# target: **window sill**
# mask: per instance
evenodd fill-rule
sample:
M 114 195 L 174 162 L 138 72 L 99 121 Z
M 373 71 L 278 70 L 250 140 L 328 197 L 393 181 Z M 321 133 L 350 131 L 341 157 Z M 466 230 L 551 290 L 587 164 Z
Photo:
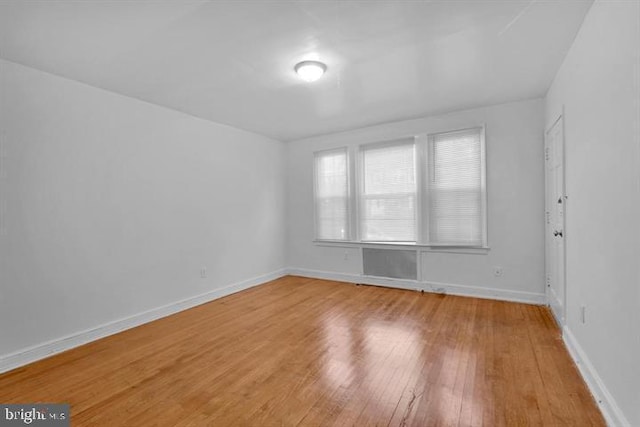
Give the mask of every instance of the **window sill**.
M 423 252 L 437 252 L 463 254 L 477 254 L 484 255 L 489 253 L 491 247 L 475 247 L 453 246 L 437 246 L 404 242 L 365 242 L 351 241 L 329 240 L 312 240 L 316 246 L 333 247 L 342 247 L 349 248 L 353 247 L 368 248 L 412 249 L 417 249 Z

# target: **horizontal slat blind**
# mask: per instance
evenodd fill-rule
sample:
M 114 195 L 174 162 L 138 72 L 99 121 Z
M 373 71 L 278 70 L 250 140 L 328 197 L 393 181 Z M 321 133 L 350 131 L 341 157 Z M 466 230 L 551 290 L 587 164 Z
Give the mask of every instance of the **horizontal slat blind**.
M 339 149 L 315 153 L 315 182 L 316 238 L 320 240 L 348 240 L 350 236 L 348 230 L 349 213 L 348 204 L 348 170 L 347 149 Z
M 415 144 L 412 138 L 394 143 L 389 143 L 382 145 L 366 146 L 362 147 L 362 178 L 360 200 L 360 225 L 361 241 L 416 242 L 416 183 L 415 160 Z
M 427 169 L 428 219 L 428 228 L 429 244 L 460 246 L 485 246 L 484 211 L 484 201 L 485 193 L 483 173 L 482 127 L 466 130 L 430 135 L 428 143 Z

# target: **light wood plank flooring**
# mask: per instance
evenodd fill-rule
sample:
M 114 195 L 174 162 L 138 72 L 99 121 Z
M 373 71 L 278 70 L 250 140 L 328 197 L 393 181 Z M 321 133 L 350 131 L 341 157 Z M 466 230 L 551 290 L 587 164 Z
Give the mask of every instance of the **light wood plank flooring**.
M 563 345 L 559 331 L 546 307 L 365 286 L 289 276 L 118 334 L 13 371 L 0 376 L 0 402 L 70 402 L 73 426 L 369 426 L 580 426 L 604 426 L 603 418 Z

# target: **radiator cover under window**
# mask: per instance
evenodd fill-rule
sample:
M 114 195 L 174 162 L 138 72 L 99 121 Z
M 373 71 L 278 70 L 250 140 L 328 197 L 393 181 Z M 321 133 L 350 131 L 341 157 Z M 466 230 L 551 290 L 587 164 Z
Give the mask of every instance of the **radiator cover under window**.
M 375 248 L 363 248 L 363 275 L 402 279 L 417 280 L 417 251 L 413 250 L 379 249 Z

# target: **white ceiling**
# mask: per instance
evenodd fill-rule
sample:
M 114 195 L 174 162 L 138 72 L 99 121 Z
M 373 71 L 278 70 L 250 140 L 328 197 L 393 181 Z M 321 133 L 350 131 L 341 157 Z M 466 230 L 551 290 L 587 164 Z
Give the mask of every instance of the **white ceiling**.
M 0 57 L 109 90 L 205 118 L 287 141 L 309 136 L 442 112 L 544 95 L 562 61 L 592 1 L 494 1 L 208 1 L 15 1 L 0 1 Z M 301 60 L 315 57 L 329 65 L 325 77 L 314 83 L 304 83 L 294 75 L 293 66 Z

